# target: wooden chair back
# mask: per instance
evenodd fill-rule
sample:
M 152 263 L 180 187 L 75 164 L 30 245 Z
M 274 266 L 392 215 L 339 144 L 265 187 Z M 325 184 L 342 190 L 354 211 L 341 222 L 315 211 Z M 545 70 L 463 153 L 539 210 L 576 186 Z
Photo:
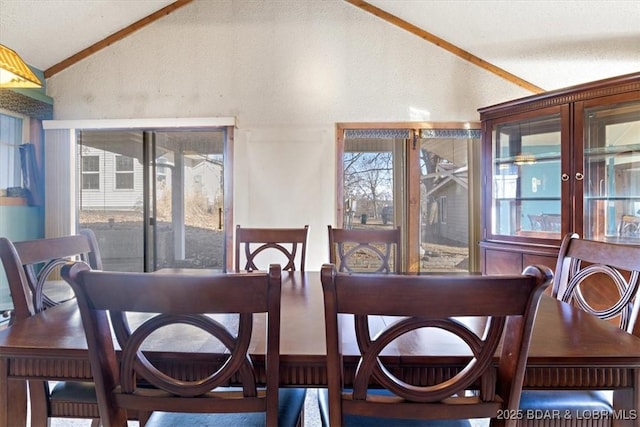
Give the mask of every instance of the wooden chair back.
M 243 265 L 242 270 L 251 271 L 259 270 L 256 261 L 259 255 L 265 251 L 274 250 L 280 252 L 286 259 L 286 263 L 282 269 L 286 271 L 294 271 L 298 268 L 301 272 L 305 270 L 306 254 L 308 230 L 308 224 L 301 228 L 243 228 L 237 224 L 235 238 L 235 268 L 236 272 L 241 271 L 241 265 Z M 241 253 L 244 258 L 244 263 L 241 263 Z M 298 265 L 296 268 L 296 262 L 299 256 Z
M 13 309 L 11 313 L 10 323 L 25 319 L 47 308 L 74 297 L 73 293 L 60 276 L 60 267 L 72 260 L 79 260 L 85 262 L 94 269 L 103 269 L 100 253 L 94 233 L 90 229 L 80 231 L 78 235 L 13 242 L 6 238 L 0 238 L 0 257 L 8 281 L 13 303 Z M 50 426 L 50 418 L 73 418 L 98 420 L 98 410 L 93 384 L 68 381 L 59 381 L 52 388 L 47 381 L 33 381 L 28 382 L 31 408 L 31 427 Z
M 329 262 L 336 265 L 339 272 L 376 273 L 399 273 L 401 269 L 400 261 L 401 233 L 400 227 L 389 229 L 343 229 L 333 228 L 330 224 L 328 228 L 329 246 Z
M 499 423 L 506 420 L 495 419 L 500 411 L 518 408 L 532 328 L 541 295 L 554 276 L 549 268 L 529 266 L 521 275 L 486 276 L 351 275 L 337 272 L 334 265 L 327 264 L 322 267 L 321 277 L 325 301 L 329 412 L 330 426 L 340 427 L 346 414 L 386 418 L 437 419 L 492 418 Z M 423 328 L 435 329 L 457 336 L 469 346 L 469 353 L 474 355 L 467 365 L 449 378 L 429 378 L 426 383 L 407 384 L 393 375 L 393 369 L 386 369 L 384 352 L 388 347 L 401 346 L 406 334 L 421 334 L 419 339 L 410 340 L 411 345 L 433 350 L 443 338 L 441 334 L 428 335 L 429 331 Z M 360 353 L 352 389 L 344 389 L 343 363 L 340 332 L 348 324 L 345 315 L 351 315 Z M 372 383 L 382 387 L 389 393 L 371 392 Z M 494 370 L 496 350 L 499 356 L 498 369 Z M 394 425 L 394 420 L 388 420 L 387 425 Z M 403 369 L 400 359 L 398 368 Z M 382 315 L 383 321 L 376 322 Z
M 64 283 L 59 277 L 59 270 L 62 265 L 71 260 L 80 260 L 85 262 L 95 269 L 102 269 L 102 263 L 98 246 L 94 233 L 86 228 L 75 235 L 53 238 L 47 238 L 17 242 L 13 242 L 5 238 L 0 238 L 0 255 L 7 277 L 14 307 L 13 316 L 17 319 L 26 318 L 49 307 L 61 302 L 46 292 L 45 285 L 53 280 L 58 279 L 57 286 Z M 66 295 L 72 297 L 71 292 Z
M 628 333 L 639 334 L 637 322 L 639 305 L 636 300 L 640 282 L 640 246 L 581 239 L 575 232 L 564 235 L 558 256 L 551 295 L 557 299 L 573 305 L 599 318 L 606 320 Z M 602 425 L 608 425 L 614 414 L 614 408 L 611 396 L 602 390 L 561 390 L 542 387 L 538 390 L 527 390 L 522 393 L 521 402 L 521 411 L 542 411 L 572 414 L 565 419 L 555 420 L 558 427 L 566 427 L 580 425 L 580 420 L 575 416 L 586 412 L 604 414 Z M 542 420 L 535 420 L 528 425 L 548 425 Z
M 200 275 L 111 272 L 92 271 L 83 262 L 63 266 L 62 275 L 75 291 L 87 339 L 91 367 L 96 386 L 102 424 L 106 426 L 127 426 L 126 410 L 175 412 L 191 415 L 195 413 L 236 413 L 265 412 L 267 426 L 276 426 L 278 422 L 279 350 L 281 273 L 280 266 L 272 265 L 268 273 L 232 273 L 206 276 Z M 170 357 L 179 357 L 185 343 L 177 343 L 180 329 L 171 336 L 152 344 L 154 333 L 166 327 L 194 327 L 207 335 L 203 342 L 221 344 L 206 355 L 222 360 L 219 369 L 204 378 L 182 378 L 178 372 L 162 372 L 148 357 L 146 349 L 169 352 Z M 266 313 L 267 346 L 266 351 L 266 388 L 258 389 L 260 378 L 249 355 L 256 313 Z M 116 356 L 109 320 L 135 314 L 140 321 L 124 342 L 120 342 L 121 352 Z M 227 388 L 233 381 L 242 384 L 235 390 Z M 189 425 L 188 418 L 178 425 Z M 148 422 L 156 416 L 154 412 Z
M 576 233 L 569 233 L 563 238 L 559 252 L 551 294 L 555 298 L 574 305 L 600 318 L 616 323 L 619 328 L 632 334 L 638 318 L 639 306 L 635 300 L 640 286 L 640 246 L 612 243 L 582 239 Z

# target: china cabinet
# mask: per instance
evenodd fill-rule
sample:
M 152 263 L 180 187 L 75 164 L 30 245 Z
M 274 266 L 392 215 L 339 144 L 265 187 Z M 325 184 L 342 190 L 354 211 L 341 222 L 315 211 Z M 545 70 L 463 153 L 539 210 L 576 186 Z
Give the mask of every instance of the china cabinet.
M 562 237 L 569 232 L 575 232 L 586 239 L 640 244 L 640 72 L 532 96 L 480 109 L 482 125 L 482 227 L 480 249 L 482 271 L 487 274 L 520 272 L 528 264 L 542 263 L 553 268 Z

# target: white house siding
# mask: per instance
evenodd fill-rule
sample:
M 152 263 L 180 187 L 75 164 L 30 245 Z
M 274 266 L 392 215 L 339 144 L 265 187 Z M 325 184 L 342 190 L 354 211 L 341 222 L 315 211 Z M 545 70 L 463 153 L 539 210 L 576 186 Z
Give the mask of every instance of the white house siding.
M 214 163 L 202 161 L 193 166 L 185 168 L 186 196 L 201 197 L 209 202 L 211 208 L 217 203 L 222 203 L 223 192 L 222 183 L 222 166 Z
M 143 183 L 142 179 L 143 169 L 141 165 L 135 158 L 133 162 L 134 168 L 134 188 L 131 190 L 115 188 L 115 159 L 117 154 L 87 147 L 83 147 L 83 155 L 93 156 L 96 155 L 100 157 L 100 188 L 96 190 L 81 190 L 81 209 L 86 210 L 126 210 L 141 209 L 142 205 L 143 189 Z
M 442 193 L 447 195 L 447 220 L 446 224 L 441 224 L 441 236 L 450 241 L 457 242 L 466 246 L 469 240 L 468 219 L 469 212 L 468 195 L 467 189 L 453 182 L 447 186 L 448 191 Z

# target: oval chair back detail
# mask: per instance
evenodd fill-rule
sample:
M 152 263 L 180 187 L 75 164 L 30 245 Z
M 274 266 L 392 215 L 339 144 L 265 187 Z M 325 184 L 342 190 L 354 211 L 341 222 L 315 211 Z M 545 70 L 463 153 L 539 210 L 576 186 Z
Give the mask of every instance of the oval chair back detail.
M 325 320 L 327 348 L 328 393 L 320 393 L 320 406 L 324 425 L 332 427 L 382 425 L 405 426 L 471 426 L 467 419 L 490 418 L 495 425 L 515 426 L 516 420 L 498 416 L 502 411 L 517 410 L 523 381 L 531 334 L 540 298 L 554 276 L 547 267 L 530 266 L 520 275 L 488 276 L 419 276 L 386 274 L 366 275 L 339 273 L 332 263 L 322 266 L 321 277 L 325 301 Z M 402 361 L 391 358 L 386 366 L 384 350 L 406 334 L 415 334 L 426 328 L 452 335 L 466 343 L 473 357 L 447 378 L 415 378 L 418 382 L 407 384 L 394 375 L 394 371 L 402 371 Z M 360 356 L 348 361 L 358 366 L 351 389 L 342 388 L 345 382 L 340 342 L 342 332 L 356 335 Z M 435 342 L 430 342 L 431 335 L 420 336 L 420 342 L 426 349 L 437 346 L 443 335 L 435 334 Z M 494 364 L 496 351 L 498 355 L 497 372 Z M 381 385 L 382 391 L 375 388 L 372 384 Z
M 243 228 L 237 224 L 235 238 L 235 269 L 237 273 L 242 270 L 251 271 L 259 270 L 256 262 L 259 255 L 266 251 L 274 251 L 278 252 L 285 257 L 286 263 L 282 269 L 285 271 L 305 270 L 308 229 L 308 224 L 301 228 Z M 241 263 L 241 255 L 244 256 L 244 263 Z
M 597 241 L 582 239 L 575 233 L 569 233 L 562 239 L 556 266 L 552 296 L 561 301 L 574 305 L 595 316 L 614 324 L 624 331 L 638 335 L 638 306 L 637 296 L 640 285 L 640 246 Z M 556 427 L 592 427 L 594 420 L 584 418 L 581 414 L 596 413 L 601 415 L 597 425 L 604 427 L 611 425 L 614 410 L 610 392 L 599 390 L 588 391 L 580 390 L 545 390 L 542 386 L 540 390 L 527 390 L 522 393 L 521 409 L 533 413 L 554 413 L 558 411 L 566 416 L 552 421 Z M 550 419 L 521 419 L 519 427 L 547 427 Z M 543 385 L 547 381 L 539 381 Z
M 271 265 L 269 272 L 216 274 L 206 275 L 106 272 L 92 271 L 80 262 L 63 267 L 62 274 L 75 290 L 88 345 L 92 372 L 95 379 L 101 418 L 104 426 L 127 427 L 127 411 L 152 411 L 145 427 L 176 425 L 227 425 L 232 426 L 255 425 L 294 427 L 298 424 L 304 401 L 304 389 L 279 389 L 280 343 L 281 270 L 279 265 Z M 161 360 L 154 359 L 154 355 L 162 354 L 166 357 L 179 357 L 185 343 L 164 339 L 154 342 L 155 333 L 166 327 L 197 328 L 204 336 L 203 343 L 212 343 L 212 350 L 202 354 L 209 360 L 220 360 L 218 369 L 199 378 L 190 377 L 180 369 L 164 372 Z M 259 373 L 250 356 L 251 338 L 254 333 L 266 334 L 266 372 Z M 119 341 L 121 349 L 120 356 L 116 356 L 109 319 L 137 319 L 135 327 L 129 328 L 133 322 L 124 321 L 127 325 L 127 336 Z M 266 322 L 253 322 L 257 315 L 266 315 Z M 261 380 L 266 381 L 266 386 L 260 387 Z M 228 387 L 237 383 L 239 387 Z
M 378 273 L 399 273 L 401 269 L 401 259 L 400 255 L 401 241 L 401 231 L 400 227 L 389 229 L 338 229 L 328 225 L 329 251 L 329 262 L 336 265 L 339 272 Z

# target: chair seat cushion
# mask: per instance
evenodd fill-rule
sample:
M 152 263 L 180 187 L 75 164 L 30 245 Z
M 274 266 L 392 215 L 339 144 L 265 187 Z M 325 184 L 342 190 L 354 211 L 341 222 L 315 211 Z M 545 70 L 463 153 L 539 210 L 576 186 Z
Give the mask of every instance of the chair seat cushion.
M 50 392 L 50 401 L 67 401 L 89 403 L 97 403 L 97 398 L 94 382 L 65 381 L 61 381 L 56 383 Z
M 565 414 L 569 411 L 568 414 L 578 414 L 582 411 L 598 412 L 599 413 L 607 412 L 612 413 L 613 409 L 612 400 L 612 393 L 608 391 L 574 390 L 527 390 L 522 392 L 521 396 L 520 405 L 520 410 L 536 410 L 549 411 L 558 410 Z
M 383 418 L 363 416 L 351 415 L 348 414 L 344 416 L 344 427 L 396 426 L 403 427 L 471 427 L 470 420 L 424 420 L 388 418 Z M 329 426 L 329 416 L 328 393 L 328 389 L 318 389 L 318 401 L 321 421 L 323 426 Z M 386 390 L 370 390 L 369 393 L 382 393 L 380 394 L 390 393 Z
M 256 427 L 265 425 L 265 414 L 261 412 L 257 413 L 231 413 L 211 414 L 189 413 L 159 412 L 154 412 L 150 417 L 144 427 L 168 427 L 173 426 L 180 427 L 184 426 L 203 427 Z M 300 388 L 284 388 L 279 390 L 278 427 L 296 427 L 304 406 L 304 402 L 306 394 L 306 389 Z

